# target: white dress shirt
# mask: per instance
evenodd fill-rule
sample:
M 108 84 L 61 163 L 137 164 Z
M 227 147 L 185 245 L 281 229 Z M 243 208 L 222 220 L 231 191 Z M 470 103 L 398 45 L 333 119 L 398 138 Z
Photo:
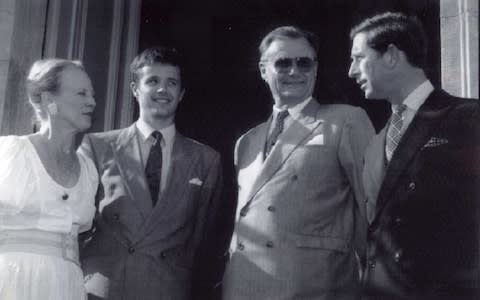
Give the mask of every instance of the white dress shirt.
M 430 81 L 426 80 L 409 94 L 402 103 L 408 106 L 402 114 L 402 127 L 400 131 L 402 135 L 408 127 L 412 121 L 417 112 L 420 107 L 425 101 L 430 94 L 434 89 L 434 88 Z M 397 105 L 392 105 L 392 112 L 395 110 Z
M 279 112 L 284 110 L 287 109 L 289 113 L 284 122 L 284 128 L 282 133 L 280 136 L 285 132 L 288 127 L 292 124 L 294 120 L 298 119 L 300 113 L 307 104 L 312 100 L 312 96 L 309 97 L 303 101 L 291 107 L 287 108 L 283 107 L 281 108 L 274 106 L 273 107 L 273 118 L 269 130 L 269 135 L 270 135 L 275 125 L 275 121 Z

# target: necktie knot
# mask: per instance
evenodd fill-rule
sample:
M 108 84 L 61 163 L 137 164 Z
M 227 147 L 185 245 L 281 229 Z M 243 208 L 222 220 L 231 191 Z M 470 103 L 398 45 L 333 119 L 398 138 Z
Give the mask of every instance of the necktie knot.
M 405 110 L 406 110 L 407 106 L 408 105 L 403 104 L 399 104 L 401 105 L 398 105 L 394 108 L 393 113 L 395 114 L 402 115 Z
M 284 110 L 280 111 L 277 115 L 276 122 L 276 124 L 280 124 L 283 125 L 285 118 L 289 115 L 288 110 Z
M 161 133 L 158 131 L 154 131 L 151 133 L 151 137 L 152 136 L 154 140 L 153 145 L 154 143 L 154 146 L 160 145 L 160 143 L 163 137 Z

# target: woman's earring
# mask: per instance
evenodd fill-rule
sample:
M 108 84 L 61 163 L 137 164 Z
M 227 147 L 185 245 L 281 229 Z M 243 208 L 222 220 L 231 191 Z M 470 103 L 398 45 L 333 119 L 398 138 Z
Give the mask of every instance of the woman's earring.
M 50 103 L 47 105 L 47 109 L 50 115 L 56 115 L 58 112 L 58 107 L 56 103 Z

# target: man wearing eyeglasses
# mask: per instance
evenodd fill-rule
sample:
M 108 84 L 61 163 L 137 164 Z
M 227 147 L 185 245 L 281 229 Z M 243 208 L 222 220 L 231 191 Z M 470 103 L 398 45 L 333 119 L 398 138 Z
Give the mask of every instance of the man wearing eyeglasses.
M 360 180 L 363 151 L 374 131 L 364 110 L 346 105 L 320 105 L 312 98 L 318 65 L 316 52 L 317 44 L 315 36 L 298 28 L 288 26 L 275 29 L 264 38 L 259 48 L 261 56 L 259 64 L 260 74 L 269 87 L 274 101 L 273 112 L 268 121 L 250 130 L 236 142 L 235 159 L 239 188 L 235 227 L 230 249 L 231 258 L 224 275 L 223 294 L 225 300 L 240 299 L 358 299 L 359 268 L 355 253 L 361 255 L 365 238 L 364 194 Z

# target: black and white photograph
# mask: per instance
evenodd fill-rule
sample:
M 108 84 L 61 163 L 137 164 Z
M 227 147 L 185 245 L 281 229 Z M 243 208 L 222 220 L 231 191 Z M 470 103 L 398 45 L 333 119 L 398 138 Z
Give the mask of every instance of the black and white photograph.
M 0 300 L 480 300 L 480 119 L 478 45 L 478 0 L 0 0 Z

